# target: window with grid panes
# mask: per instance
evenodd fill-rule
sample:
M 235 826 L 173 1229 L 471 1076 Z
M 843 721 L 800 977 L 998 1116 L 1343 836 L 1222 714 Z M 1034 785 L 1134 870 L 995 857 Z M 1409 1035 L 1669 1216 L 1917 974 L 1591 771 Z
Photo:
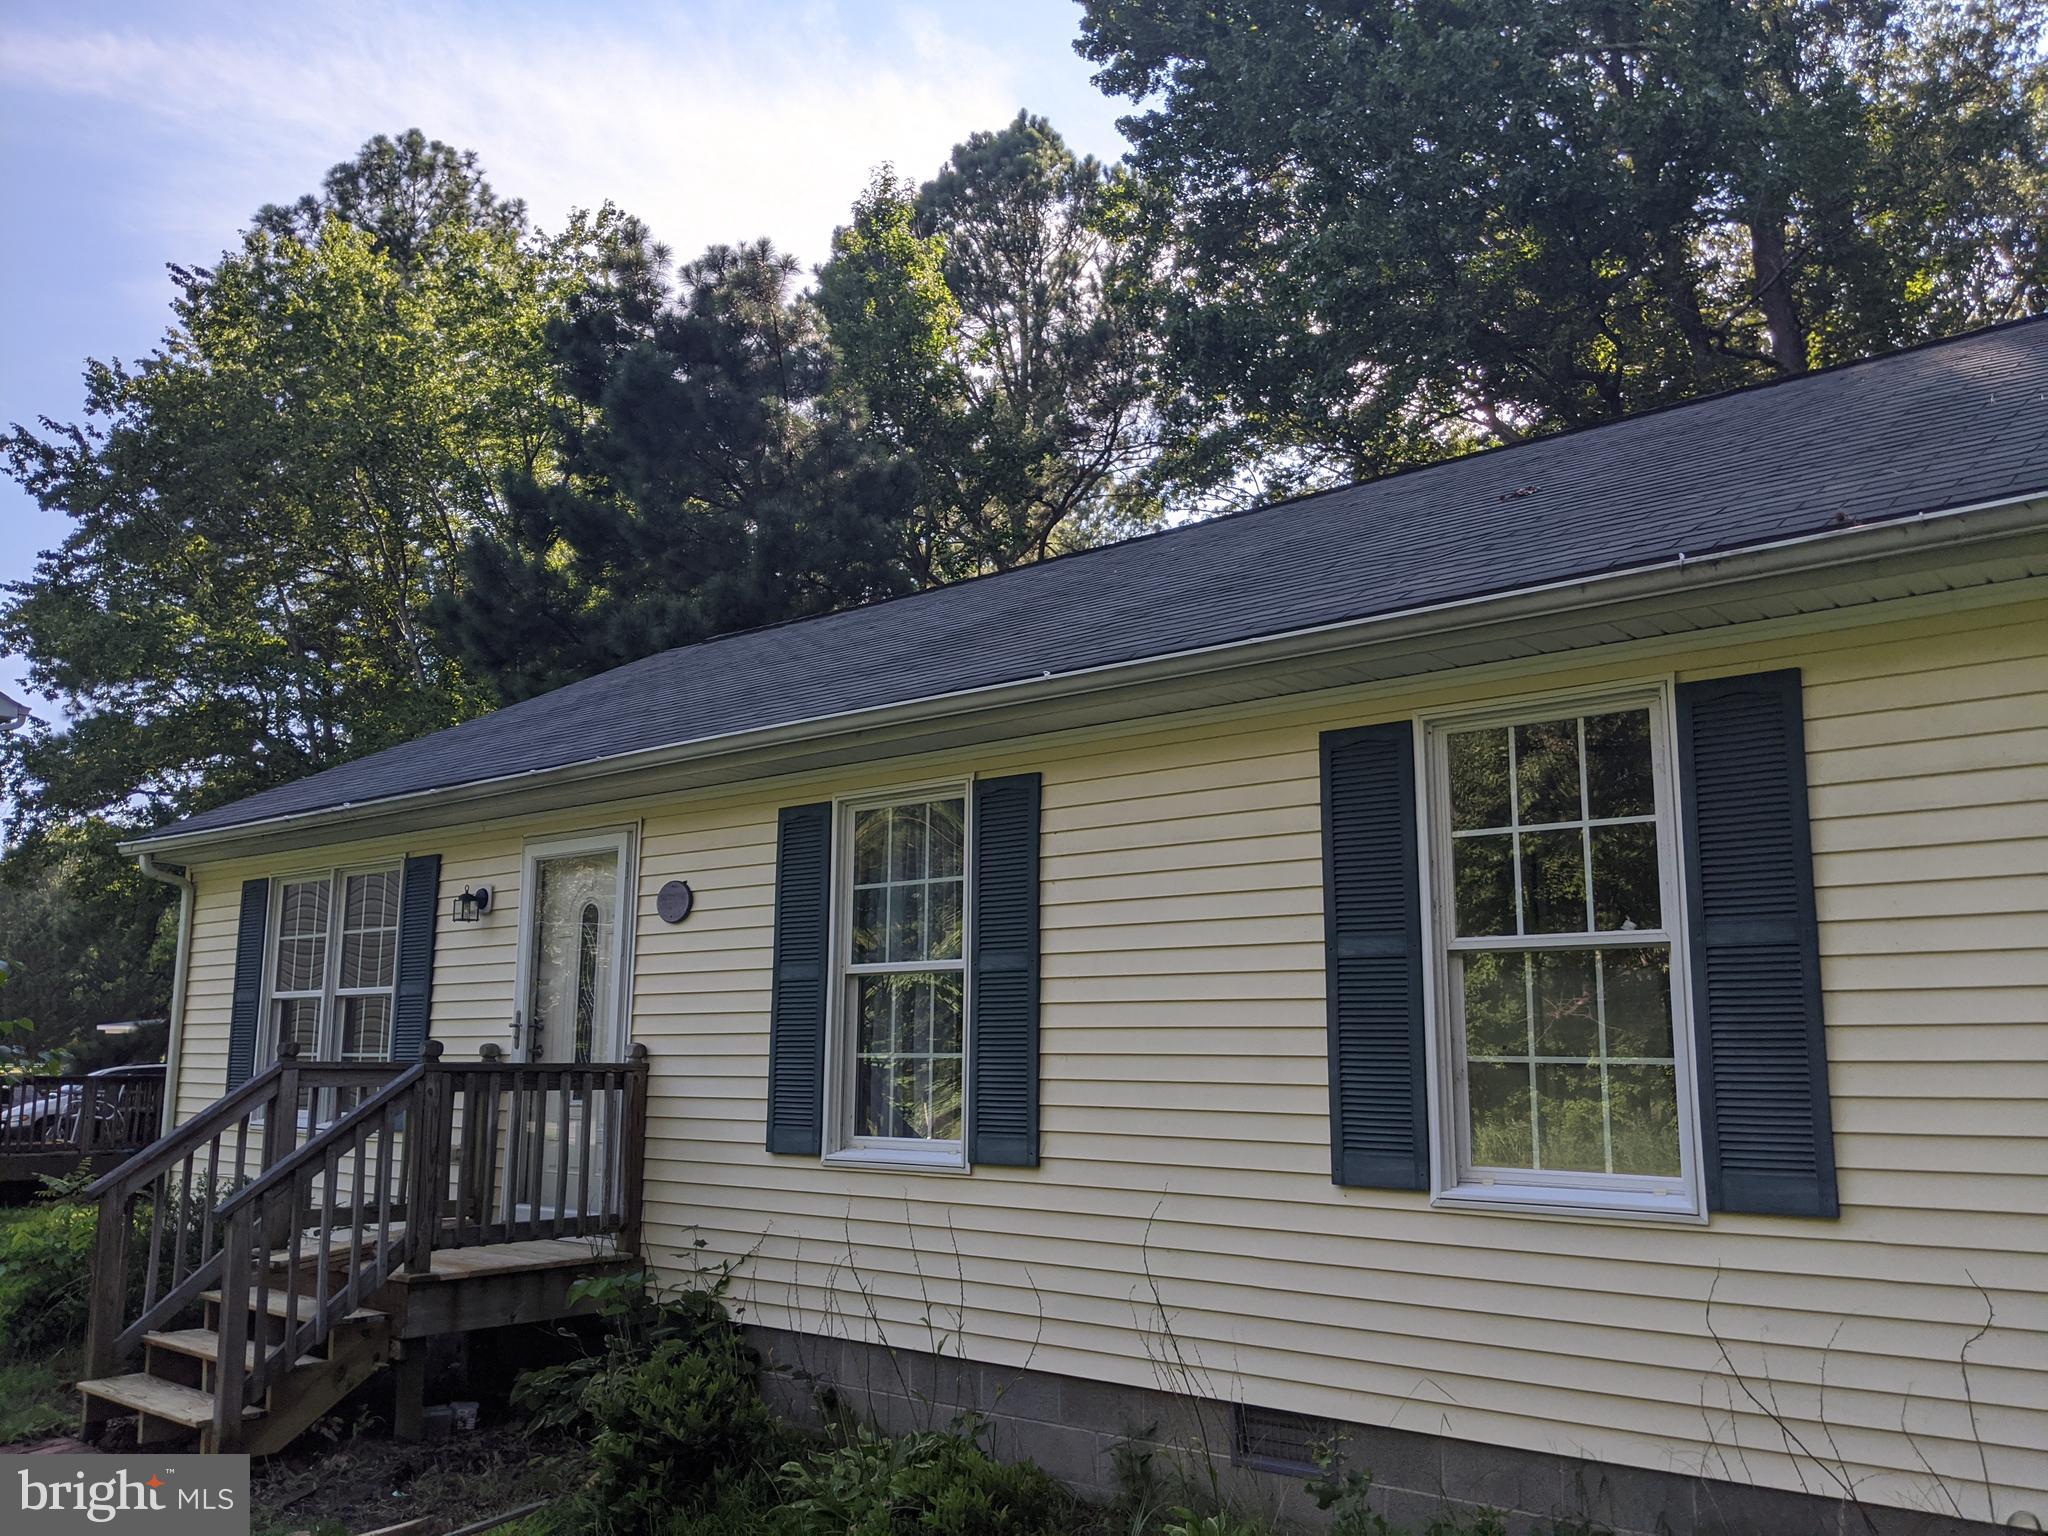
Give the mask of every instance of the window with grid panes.
M 393 868 L 345 872 L 281 881 L 272 964 L 270 1056 L 286 1041 L 295 1042 L 304 1058 L 343 1061 L 382 1061 L 391 1056 L 399 916 L 400 872 Z
M 1441 804 L 1434 835 L 1444 986 L 1440 1004 L 1452 1081 L 1450 1169 L 1455 1186 L 1583 1189 L 1624 1198 L 1635 1192 L 1683 1204 L 1690 1173 L 1689 1081 L 1672 970 L 1679 911 L 1668 748 L 1659 700 L 1639 704 L 1533 711 L 1526 717 L 1439 726 L 1431 735 Z
M 848 857 L 839 863 L 846 886 L 840 909 L 847 915 L 839 943 L 839 1088 L 845 1116 L 842 1148 L 957 1154 L 962 1135 L 965 1050 L 966 797 L 964 791 L 848 806 Z

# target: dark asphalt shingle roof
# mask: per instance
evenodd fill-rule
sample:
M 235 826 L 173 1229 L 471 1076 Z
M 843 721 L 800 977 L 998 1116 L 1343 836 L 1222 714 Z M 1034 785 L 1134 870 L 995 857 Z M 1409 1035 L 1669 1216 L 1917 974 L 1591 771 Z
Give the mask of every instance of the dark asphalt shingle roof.
M 864 608 L 710 640 L 643 659 L 487 716 L 192 817 L 153 836 L 212 830 L 995 685 L 1592 576 L 2048 489 L 2048 317 L 1315 495 Z

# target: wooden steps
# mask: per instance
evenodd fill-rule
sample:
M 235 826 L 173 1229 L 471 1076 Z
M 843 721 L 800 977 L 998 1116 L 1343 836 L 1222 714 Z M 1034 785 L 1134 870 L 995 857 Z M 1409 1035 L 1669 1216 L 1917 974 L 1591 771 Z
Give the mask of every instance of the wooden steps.
M 120 1376 L 79 1382 L 76 1386 L 83 1396 L 133 1410 L 147 1420 L 157 1420 L 186 1429 L 210 1430 L 214 1416 L 213 1394 L 145 1373 L 134 1373 Z M 245 1419 L 261 1418 L 263 1409 L 252 1405 L 243 1410 Z
M 519 1241 L 474 1248 L 436 1249 L 421 1274 L 393 1274 L 369 1305 L 343 1314 L 293 1366 L 267 1380 L 261 1394 L 243 1408 L 240 1430 L 219 1435 L 214 1426 L 214 1398 L 222 1372 L 220 1320 L 235 1301 L 220 1287 L 198 1293 L 206 1325 L 151 1330 L 143 1335 L 143 1371 L 80 1381 L 88 1425 L 125 1413 L 134 1413 L 141 1445 L 196 1438 L 201 1451 L 237 1450 L 261 1455 L 282 1449 L 359 1385 L 424 1338 L 589 1311 L 589 1302 L 568 1295 L 578 1277 L 621 1270 L 633 1262 L 613 1241 L 563 1238 Z M 259 1351 L 285 1337 L 288 1331 L 317 1321 L 320 1303 L 304 1280 L 288 1304 L 283 1278 L 271 1278 L 258 1317 L 254 1287 L 240 1298 L 251 1318 L 239 1368 L 244 1375 L 254 1370 Z
M 151 1332 L 144 1337 L 145 1349 L 163 1351 L 203 1361 L 211 1365 L 217 1364 L 220 1344 L 219 1334 L 212 1329 L 195 1328 L 162 1332 Z M 253 1368 L 257 1345 L 252 1341 L 244 1345 L 244 1370 Z M 305 1356 L 297 1362 L 300 1367 L 319 1363 L 317 1357 Z
M 292 1308 L 297 1320 L 302 1323 L 313 1321 L 318 1313 L 319 1303 L 316 1297 L 302 1293 L 292 1299 Z M 265 1310 L 270 1317 L 282 1319 L 286 1316 L 287 1299 L 281 1286 L 273 1286 L 265 1298 Z M 359 1308 L 342 1317 L 337 1324 L 361 1323 L 381 1319 L 385 1314 L 371 1309 Z M 225 1304 L 225 1296 L 219 1289 L 201 1292 L 200 1301 L 217 1308 Z M 245 1298 L 245 1305 L 253 1306 L 253 1297 Z

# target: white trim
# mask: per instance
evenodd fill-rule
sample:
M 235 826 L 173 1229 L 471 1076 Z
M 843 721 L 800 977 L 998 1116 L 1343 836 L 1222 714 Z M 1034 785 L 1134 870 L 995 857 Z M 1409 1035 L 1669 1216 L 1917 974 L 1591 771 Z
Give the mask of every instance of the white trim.
M 822 1116 L 822 1163 L 834 1167 L 959 1174 L 970 1171 L 967 1149 L 970 1143 L 974 878 L 974 779 L 970 777 L 913 783 L 847 794 L 833 800 L 831 831 L 831 885 L 827 929 L 828 958 Z M 853 1133 L 853 1081 L 847 1001 L 852 976 L 907 970 L 951 969 L 956 962 L 874 963 L 854 966 L 845 950 L 852 931 L 854 815 L 863 809 L 958 797 L 962 803 L 962 940 L 958 964 L 961 980 L 961 1131 L 958 1140 L 859 1137 Z
M 546 860 L 595 852 L 612 852 L 617 855 L 614 951 L 615 982 L 602 1024 L 602 1050 L 593 1039 L 593 1060 L 623 1062 L 629 1044 L 637 902 L 638 823 L 567 834 L 555 834 L 529 839 L 523 844 L 520 893 L 517 916 L 514 1007 L 507 1061 L 527 1062 L 530 1036 L 526 1025 L 533 966 L 533 943 L 538 912 L 538 865 Z
M 136 838 L 116 845 L 125 854 L 230 843 L 262 836 L 396 816 L 421 803 L 445 806 L 495 800 L 524 791 L 592 781 L 641 768 L 666 767 L 866 730 L 872 732 L 1010 703 L 1031 703 L 1143 683 L 1152 684 L 1359 645 L 1422 639 L 1477 626 L 1567 614 L 1668 595 L 1829 570 L 1927 545 L 1942 548 L 2032 532 L 2042 525 L 2048 494 L 2037 491 L 1807 534 L 1698 557 L 1677 556 L 1608 574 L 1578 577 L 1343 621 L 913 699 L 902 703 L 852 709 L 562 764 L 180 833 Z
M 1669 675 L 1584 689 L 1536 692 L 1482 706 L 1416 716 L 1417 852 L 1422 878 L 1426 1063 L 1431 1145 L 1431 1204 L 1439 1208 L 1705 1222 L 1707 1215 L 1701 1154 L 1696 1042 L 1688 969 L 1680 775 L 1677 766 L 1675 680 Z M 1668 952 L 1681 1171 L 1676 1179 L 1631 1175 L 1468 1169 L 1469 1107 L 1459 1087 L 1460 1040 L 1453 1038 L 1457 1015 L 1451 996 L 1451 955 L 1487 949 L 1598 948 L 1645 943 L 1664 944 Z M 1562 708 L 1578 715 L 1622 707 L 1648 707 L 1650 714 L 1662 926 L 1655 930 L 1517 936 L 1512 946 L 1453 938 L 1447 763 L 1442 740 L 1452 731 L 1529 721 Z

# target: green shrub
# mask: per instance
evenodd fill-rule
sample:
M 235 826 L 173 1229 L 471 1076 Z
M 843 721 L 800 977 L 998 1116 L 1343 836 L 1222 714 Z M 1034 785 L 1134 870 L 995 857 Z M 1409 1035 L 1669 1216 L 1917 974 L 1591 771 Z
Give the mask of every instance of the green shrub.
M 775 1442 L 777 1425 L 735 1349 L 707 1350 L 685 1339 L 659 1344 L 645 1361 L 603 1373 L 588 1382 L 582 1397 L 582 1410 L 593 1426 L 591 1494 L 601 1519 L 615 1531 L 641 1531 L 655 1528 L 674 1507 L 699 1507 L 721 1482 L 755 1465 Z
M 91 1262 L 97 1222 L 97 1208 L 65 1201 L 41 1201 L 0 1215 L 0 1350 L 18 1359 L 29 1359 L 80 1343 L 85 1333 L 91 1287 Z
M 567 1296 L 572 1304 L 589 1301 L 604 1324 L 604 1346 L 599 1353 L 522 1373 L 510 1393 L 513 1404 L 530 1411 L 535 1428 L 588 1428 L 586 1396 L 593 1383 L 646 1361 L 659 1346 L 674 1340 L 713 1354 L 732 1353 L 737 1369 L 752 1370 L 725 1302 L 736 1264 L 729 1260 L 713 1266 L 696 1263 L 693 1251 L 691 1273 L 680 1284 L 661 1288 L 648 1270 L 596 1275 L 574 1281 Z
M 783 1497 L 776 1528 L 787 1536 L 1057 1536 L 1072 1529 L 1075 1502 L 1050 1476 L 1032 1464 L 1005 1464 L 987 1455 L 969 1434 L 936 1432 L 889 1439 L 863 1430 L 845 1443 L 784 1467 L 779 1480 Z

